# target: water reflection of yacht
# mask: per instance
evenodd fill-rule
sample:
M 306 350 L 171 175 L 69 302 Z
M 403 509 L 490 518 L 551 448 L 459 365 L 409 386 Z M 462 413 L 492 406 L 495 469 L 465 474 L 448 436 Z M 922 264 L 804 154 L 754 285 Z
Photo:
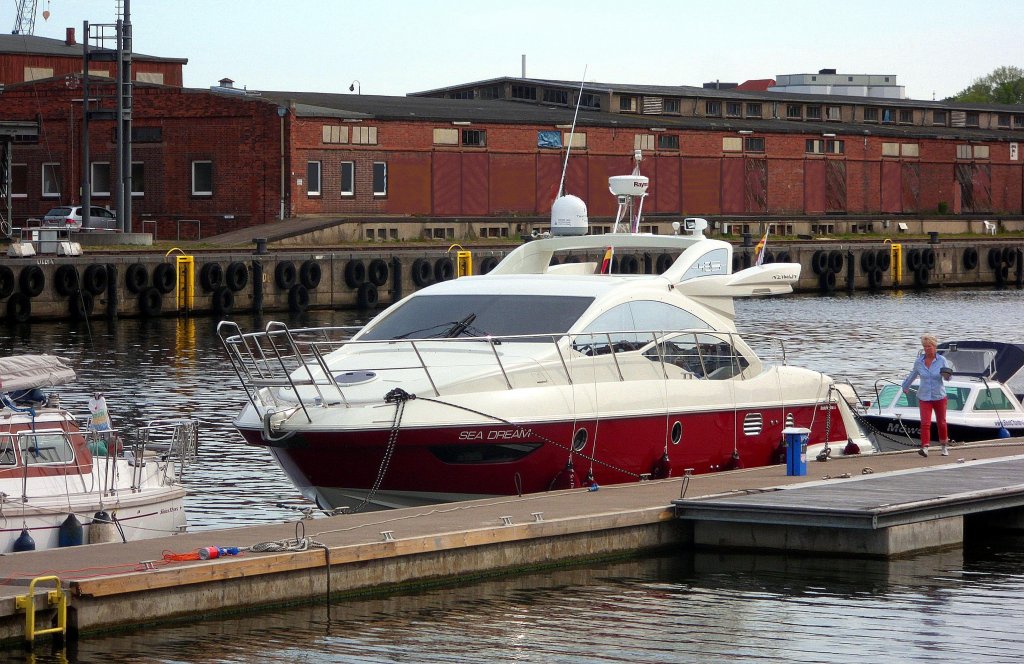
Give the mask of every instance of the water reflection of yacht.
M 389 307 L 358 332 L 336 328 L 294 330 L 273 322 L 264 331 L 245 334 L 232 322 L 222 322 L 218 331 L 249 397 L 235 424 L 249 444 L 267 447 L 303 493 L 324 507 L 391 507 L 615 483 L 778 462 L 785 426 L 810 428 L 810 454 L 827 442 L 836 453 L 857 450 L 850 437 L 864 445 L 845 401 L 835 393 L 828 375 L 787 365 L 780 340 L 736 333 L 733 297 L 789 293 L 801 270 L 795 262 L 758 265 L 732 274 L 732 245 L 703 236 L 706 220 L 686 219 L 685 235 L 659 236 L 626 232 L 586 236 L 585 208 L 579 199 L 565 197 L 555 201 L 551 237 L 530 241 L 511 252 L 490 273 L 433 284 Z M 646 179 L 636 173 L 610 182 L 630 231 L 638 227 L 631 202 L 646 191 Z

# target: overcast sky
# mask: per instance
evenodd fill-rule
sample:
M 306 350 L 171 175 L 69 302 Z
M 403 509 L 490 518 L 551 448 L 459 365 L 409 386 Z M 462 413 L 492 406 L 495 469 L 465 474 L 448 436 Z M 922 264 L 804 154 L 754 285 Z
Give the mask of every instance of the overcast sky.
M 736 82 L 833 68 L 844 74 L 891 74 L 914 99 L 942 99 L 968 86 L 975 79 L 1002 65 L 1024 66 L 1024 1 L 917 0 L 889 1 L 705 0 L 389 0 L 134 0 L 131 5 L 135 52 L 188 59 L 183 78 L 188 87 L 209 87 L 225 76 L 250 89 L 345 92 L 356 79 L 363 94 L 398 95 L 489 78 L 521 75 L 521 56 L 526 54 L 526 72 L 529 77 L 571 80 L 598 82 L 698 86 L 708 81 Z M 36 35 L 63 38 L 66 27 L 115 22 L 116 0 L 39 0 Z M 2 5 L 5 31 L 14 25 L 14 1 L 6 0 Z

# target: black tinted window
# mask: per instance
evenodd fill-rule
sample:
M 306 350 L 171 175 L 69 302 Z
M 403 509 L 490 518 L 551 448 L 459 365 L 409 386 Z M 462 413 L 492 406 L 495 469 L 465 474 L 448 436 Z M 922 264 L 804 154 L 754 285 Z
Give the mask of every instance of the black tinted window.
M 452 337 L 527 335 L 532 334 L 563 334 L 594 301 L 589 297 L 521 295 L 423 295 L 414 297 L 371 328 L 362 338 L 368 340 L 407 338 L 412 339 Z

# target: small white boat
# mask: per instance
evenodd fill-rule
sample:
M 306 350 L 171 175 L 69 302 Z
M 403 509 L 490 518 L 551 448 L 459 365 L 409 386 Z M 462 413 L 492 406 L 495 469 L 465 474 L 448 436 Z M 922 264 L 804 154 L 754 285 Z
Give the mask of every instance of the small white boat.
M 954 341 L 940 344 L 937 351 L 951 362 L 953 373 L 945 382 L 947 401 L 947 426 L 950 439 L 959 443 L 1024 436 L 1024 407 L 1019 399 L 1024 387 L 1024 345 L 983 341 Z M 874 400 L 863 409 L 862 416 L 876 430 L 875 443 L 884 450 L 919 445 L 921 422 L 916 394 L 919 381 L 915 381 L 907 394 L 903 394 L 901 384 L 895 381 L 878 381 Z M 931 440 L 938 441 L 937 423 L 931 422 Z
M 801 270 L 798 263 L 761 264 L 732 274 L 732 245 L 703 236 L 707 221 L 687 218 L 679 235 L 663 236 L 627 232 L 588 236 L 585 205 L 573 196 L 557 199 L 552 209 L 552 237 L 530 241 L 510 253 L 490 273 L 432 284 L 389 307 L 360 331 L 332 328 L 296 330 L 271 322 L 263 332 L 245 333 L 228 320 L 219 325 L 222 342 L 245 388 L 248 402 L 234 422 L 249 444 L 268 448 L 301 492 L 324 508 L 372 509 L 636 481 L 781 462 L 785 427 L 809 428 L 808 456 L 826 447 L 835 455 L 871 449 L 828 375 L 787 365 L 782 341 L 758 335 L 739 336 L 734 319 L 733 297 L 789 293 Z M 620 204 L 616 225 L 635 232 L 647 181 L 636 173 L 609 183 Z
M 182 472 L 196 456 L 198 427 L 195 420 L 155 421 L 137 429 L 120 431 L 104 426 L 102 431 L 89 426 L 60 405 L 59 395 L 42 391 L 75 380 L 75 373 L 63 358 L 49 355 L 24 355 L 0 359 L 0 554 L 107 541 L 129 541 L 180 533 L 186 526 Z M 94 413 L 89 422 L 105 417 L 105 413 Z

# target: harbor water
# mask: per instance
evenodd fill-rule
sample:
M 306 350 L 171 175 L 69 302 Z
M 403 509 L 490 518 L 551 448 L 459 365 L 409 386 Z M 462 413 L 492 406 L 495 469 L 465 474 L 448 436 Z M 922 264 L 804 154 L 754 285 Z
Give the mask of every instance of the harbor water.
M 753 661 L 850 662 L 851 656 L 875 662 L 1017 662 L 1024 642 L 1018 608 L 1024 601 L 1024 538 L 972 539 L 969 548 L 890 562 L 767 555 L 687 553 L 607 563 L 435 588 L 415 593 L 310 606 L 176 626 L 155 626 L 131 633 L 85 638 L 61 652 L 37 647 L 34 662 L 451 662 L 474 661 L 563 662 L 674 662 Z M 215 334 L 216 319 L 196 317 L 188 319 L 95 321 L 6 327 L 0 330 L 0 354 L 49 353 L 67 357 L 79 373 L 78 383 L 63 387 L 62 402 L 83 415 L 91 392 L 103 391 L 116 425 L 187 415 L 201 420 L 200 459 L 187 473 L 189 528 L 196 531 L 298 519 L 309 506 L 263 450 L 245 446 L 229 424 L 246 398 Z M 942 340 L 973 338 L 1024 342 L 1024 291 L 935 290 L 742 300 L 735 303 L 740 331 L 781 337 L 789 362 L 849 380 L 863 394 L 871 394 L 876 379 L 901 379 L 909 369 L 923 332 L 933 332 Z M 315 311 L 287 321 L 292 326 L 363 324 L 366 316 L 353 312 Z M 264 327 L 268 319 L 234 318 L 244 330 Z M 29 661 L 24 653 L 0 653 L 0 661 Z

